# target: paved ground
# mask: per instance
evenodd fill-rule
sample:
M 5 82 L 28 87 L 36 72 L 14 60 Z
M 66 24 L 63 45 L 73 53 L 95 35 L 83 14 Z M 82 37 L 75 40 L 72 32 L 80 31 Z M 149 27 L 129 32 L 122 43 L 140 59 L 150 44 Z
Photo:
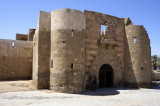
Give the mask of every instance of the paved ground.
M 87 91 L 83 93 L 79 94 L 70 94 L 56 93 L 49 90 L 40 90 L 40 91 L 28 89 L 26 87 L 25 91 L 17 91 L 11 92 L 11 89 L 6 91 L 1 89 L 0 98 L 0 106 L 21 106 L 25 105 L 34 106 L 40 105 L 38 106 L 160 106 L 160 87 L 158 86 L 159 87 L 154 87 L 151 89 L 136 89 L 120 88 L 116 88 L 98 89 L 94 92 L 90 91 Z M 1 82 L 0 83 L 2 86 Z M 23 86 L 22 82 L 21 83 Z

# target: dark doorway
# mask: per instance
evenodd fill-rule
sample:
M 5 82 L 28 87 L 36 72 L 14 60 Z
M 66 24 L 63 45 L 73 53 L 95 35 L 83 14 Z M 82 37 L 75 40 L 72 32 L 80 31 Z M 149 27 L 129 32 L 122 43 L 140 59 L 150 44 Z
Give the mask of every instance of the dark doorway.
M 113 87 L 113 70 L 111 66 L 107 64 L 105 64 L 101 66 L 99 72 L 99 87 L 102 88 Z

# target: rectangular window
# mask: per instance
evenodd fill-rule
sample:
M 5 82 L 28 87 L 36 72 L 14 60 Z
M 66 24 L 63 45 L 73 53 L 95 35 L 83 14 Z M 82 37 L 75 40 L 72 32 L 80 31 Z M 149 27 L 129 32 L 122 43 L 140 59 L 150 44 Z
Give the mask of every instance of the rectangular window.
M 12 43 L 12 47 L 16 46 L 15 45 L 13 40 Z
M 101 25 L 100 34 L 105 40 L 108 39 L 107 33 L 108 31 L 108 26 L 106 25 Z
M 133 39 L 134 44 L 135 43 L 136 43 L 137 38 L 135 36 Z
M 71 69 L 73 69 L 73 63 L 71 63 Z
M 101 25 L 101 29 L 100 32 L 101 30 L 101 35 L 105 35 L 107 30 L 107 27 L 109 27 L 105 25 Z

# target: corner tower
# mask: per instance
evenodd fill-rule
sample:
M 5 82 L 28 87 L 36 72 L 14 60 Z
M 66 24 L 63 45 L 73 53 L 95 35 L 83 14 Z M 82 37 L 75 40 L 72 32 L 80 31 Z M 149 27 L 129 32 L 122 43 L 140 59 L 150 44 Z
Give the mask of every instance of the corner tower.
M 148 37 L 148 35 L 144 27 L 143 26 L 133 25 L 129 19 L 125 19 L 126 27 L 125 25 L 126 33 L 126 39 L 125 56 L 125 60 L 126 64 L 125 69 L 125 84 L 130 87 L 151 87 L 151 54 L 150 41 Z M 130 22 L 130 24 L 127 23 Z
M 57 92 L 76 93 L 84 91 L 85 85 L 84 87 L 85 59 L 85 35 L 84 33 L 86 29 L 85 17 L 83 12 L 75 10 L 69 9 L 61 9 L 51 12 L 51 59 L 50 78 L 50 89 Z

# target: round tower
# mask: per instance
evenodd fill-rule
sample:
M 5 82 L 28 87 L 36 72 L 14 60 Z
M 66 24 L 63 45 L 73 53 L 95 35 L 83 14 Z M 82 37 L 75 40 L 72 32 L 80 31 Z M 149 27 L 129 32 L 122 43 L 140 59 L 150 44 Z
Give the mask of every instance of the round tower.
M 83 12 L 75 10 L 69 9 L 60 9 L 52 12 L 51 13 L 51 60 L 50 79 L 50 89 L 57 92 L 74 93 L 76 93 L 84 91 L 84 82 L 85 62 L 85 37 L 84 32 L 86 28 L 85 17 L 83 13 Z
M 128 79 L 126 79 L 128 83 L 130 86 L 145 87 L 151 87 L 151 56 L 150 41 L 148 37 L 148 35 L 144 27 L 142 26 L 129 25 L 127 26 L 126 27 L 126 32 L 128 45 L 129 53 L 127 54 L 130 54 L 126 57 L 124 58 L 130 58 L 127 64 L 129 64 L 129 70 L 126 70 L 128 74 L 125 75 L 128 75 Z

